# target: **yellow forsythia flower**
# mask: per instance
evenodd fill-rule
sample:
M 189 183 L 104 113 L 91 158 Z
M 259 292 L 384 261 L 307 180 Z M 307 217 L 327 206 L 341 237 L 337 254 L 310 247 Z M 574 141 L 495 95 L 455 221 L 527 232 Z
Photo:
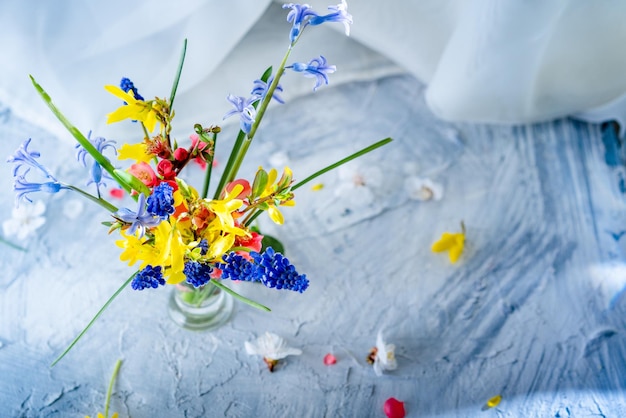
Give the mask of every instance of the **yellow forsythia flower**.
M 498 406 L 502 399 L 502 396 L 500 395 L 496 395 L 488 400 L 485 405 L 486 408 L 493 408 L 497 406 Z
M 462 223 L 462 233 L 451 233 L 445 232 L 438 241 L 433 244 L 431 248 L 432 252 L 439 252 L 448 251 L 449 258 L 451 263 L 456 263 L 460 257 L 462 253 L 464 248 L 465 238 L 465 229 Z

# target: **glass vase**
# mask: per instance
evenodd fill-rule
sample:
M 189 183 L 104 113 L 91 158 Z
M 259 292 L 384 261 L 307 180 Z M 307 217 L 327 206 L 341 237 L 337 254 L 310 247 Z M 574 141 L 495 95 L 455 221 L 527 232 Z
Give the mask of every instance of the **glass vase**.
M 196 288 L 186 283 L 182 283 L 174 286 L 168 304 L 169 315 L 175 323 L 184 328 L 197 331 L 213 329 L 222 325 L 228 321 L 232 313 L 234 305 L 233 297 L 215 286 L 208 284 L 200 288 Z

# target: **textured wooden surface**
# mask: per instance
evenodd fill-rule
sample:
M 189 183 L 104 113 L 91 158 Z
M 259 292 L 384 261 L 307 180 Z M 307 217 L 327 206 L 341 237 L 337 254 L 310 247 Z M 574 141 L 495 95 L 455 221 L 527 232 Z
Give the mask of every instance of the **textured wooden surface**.
M 135 417 L 171 416 L 286 417 L 383 417 L 383 401 L 392 396 L 405 402 L 408 417 L 555 417 L 626 416 L 623 390 L 626 374 L 624 237 L 626 223 L 624 150 L 610 130 L 569 120 L 518 127 L 454 125 L 437 121 L 423 105 L 423 87 L 411 77 L 391 77 L 372 82 L 345 84 L 273 108 L 253 148 L 241 174 L 250 175 L 259 164 L 269 167 L 271 161 L 287 161 L 299 178 L 375 140 L 391 135 L 396 141 L 343 171 L 325 174 L 322 191 L 300 190 L 296 207 L 285 211 L 286 225 L 277 229 L 264 220 L 261 226 L 284 241 L 290 260 L 312 280 L 304 295 L 242 285 L 235 288 L 272 307 L 273 313 L 261 313 L 239 303 L 232 321 L 216 332 L 194 333 L 177 328 L 166 315 L 167 289 L 138 292 L 126 289 L 72 352 L 52 370 L 49 364 L 132 271 L 117 260 L 119 252 L 100 224 L 106 214 L 87 202 L 76 220 L 62 214 L 67 201 L 79 199 L 69 193 L 39 197 L 47 203 L 47 222 L 24 253 L 3 247 L 0 252 L 0 411 L 2 416 L 80 416 L 101 411 L 107 383 L 116 359 L 124 359 L 112 403 L 112 410 Z M 7 156 L 27 137 L 61 179 L 83 182 L 84 170 L 73 161 L 74 148 L 12 116 L 6 107 L 0 122 L 0 145 Z M 276 332 L 304 353 L 287 359 L 271 375 L 259 359 L 246 355 L 243 344 L 266 331 Z M 397 347 L 398 369 L 378 378 L 364 360 L 380 331 Z M 431 253 L 430 246 L 444 231 L 458 232 L 462 220 L 467 228 L 467 248 L 460 261 L 452 266 L 445 255 Z M 404 179 L 413 176 L 427 177 L 443 185 L 445 193 L 440 201 L 420 201 L 409 198 Z M 7 217 L 12 205 L 11 168 L 5 163 L 0 180 L 1 210 Z M 486 400 L 501 393 L 502 403 L 484 412 Z M 339 360 L 334 366 L 323 365 L 323 356 L 332 351 Z M 353 174 L 360 175 L 366 186 L 354 186 Z M 201 172 L 193 171 L 189 181 L 199 181 Z

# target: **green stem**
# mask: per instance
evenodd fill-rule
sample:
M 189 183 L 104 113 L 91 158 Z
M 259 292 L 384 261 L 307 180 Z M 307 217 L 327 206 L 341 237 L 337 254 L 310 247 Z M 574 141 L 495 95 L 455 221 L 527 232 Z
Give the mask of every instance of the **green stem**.
M 98 204 L 107 210 L 113 213 L 117 212 L 118 208 L 105 200 L 101 198 L 94 196 L 89 193 L 84 191 L 81 189 L 71 185 L 63 185 L 67 188 L 80 194 L 84 197 Z
M 269 312 L 271 309 L 265 306 L 243 296 L 234 291 L 220 282 L 215 280 L 210 280 L 214 285 L 232 296 L 241 301 L 251 306 L 261 310 Z
M 26 249 L 11 242 L 4 239 L 5 238 L 0 237 L 0 242 L 1 242 L 17 250 L 24 251 L 22 252 L 27 252 L 27 250 Z
M 227 178 L 231 177 L 231 172 L 235 161 L 243 142 L 245 138 L 245 133 L 240 130 L 239 132 L 224 170 L 214 194 L 214 199 L 219 199 L 221 193 L 223 189 L 227 182 Z M 234 178 L 233 174 L 232 178 Z
M 239 136 L 242 136 L 243 132 L 240 132 L 234 147 L 223 175 L 215 195 L 217 199 L 224 185 L 234 180 L 236 176 L 264 115 L 266 110 L 279 83 L 280 79 L 284 73 L 287 60 L 292 50 L 292 45 L 290 45 L 285 54 L 277 70 L 276 74 L 265 95 L 261 103 L 257 109 L 255 120 L 251 127 L 250 132 L 240 140 Z
M 131 282 L 138 272 L 134 272 L 107 301 L 87 325 L 62 353 L 53 362 L 50 367 L 54 367 L 75 345 L 90 328 L 106 309 L 121 292 Z
M 107 392 L 105 403 L 104 413 L 104 417 L 107 418 L 109 417 L 108 414 L 111 396 L 114 383 L 122 363 L 122 360 L 118 359 L 114 368 L 114 370 L 110 380 Z
M 217 141 L 217 133 L 213 133 L 213 148 L 206 163 L 207 163 L 207 171 L 206 173 L 202 191 L 202 195 L 201 195 L 203 199 L 207 197 L 212 173 L 212 169 L 214 158 Z

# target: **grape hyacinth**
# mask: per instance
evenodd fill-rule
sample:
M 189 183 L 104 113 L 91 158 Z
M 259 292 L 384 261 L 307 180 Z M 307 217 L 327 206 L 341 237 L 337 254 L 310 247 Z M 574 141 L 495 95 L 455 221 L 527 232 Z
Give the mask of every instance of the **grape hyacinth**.
M 149 265 L 142 270 L 137 273 L 133 279 L 131 283 L 131 287 L 135 290 L 142 290 L 148 288 L 158 288 L 159 285 L 165 285 L 165 281 L 162 274 L 161 266 L 154 267 Z

